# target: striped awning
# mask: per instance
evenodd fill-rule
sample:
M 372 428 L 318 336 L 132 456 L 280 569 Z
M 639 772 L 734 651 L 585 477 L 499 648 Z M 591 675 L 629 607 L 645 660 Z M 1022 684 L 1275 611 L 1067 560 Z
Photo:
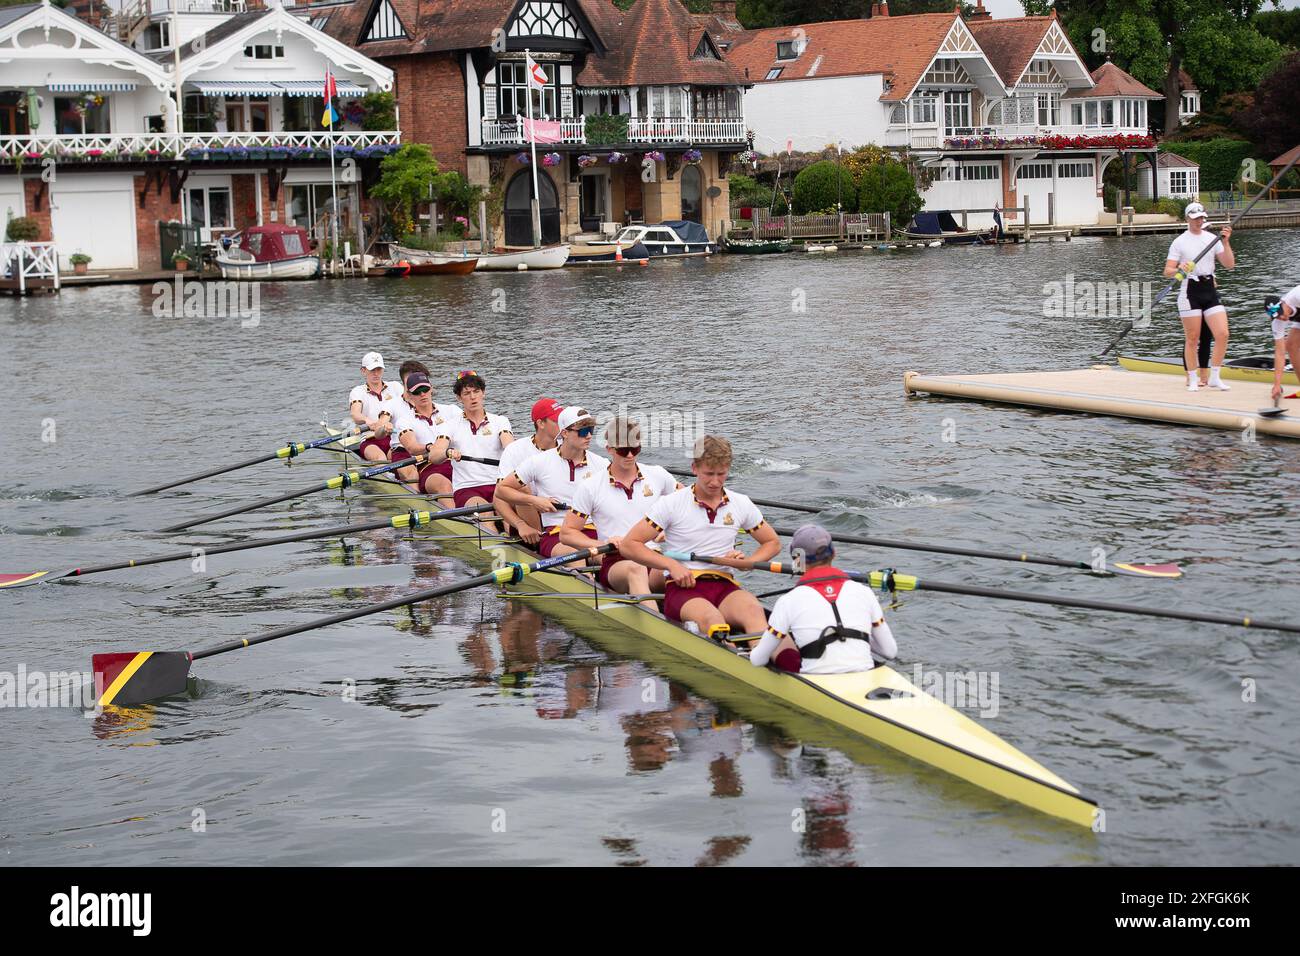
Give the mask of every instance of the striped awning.
M 239 96 L 244 95 L 262 96 L 281 95 L 304 97 L 311 96 L 323 96 L 323 80 L 282 81 L 244 81 L 202 80 L 186 84 L 205 95 Z M 364 96 L 368 90 L 351 82 L 336 80 L 339 96 Z
M 50 83 L 48 88 L 54 92 L 131 92 L 136 90 L 137 86 L 135 82 L 127 81 L 72 81 L 68 82 Z
M 324 80 L 278 81 L 278 85 L 286 96 L 321 96 L 323 92 Z M 352 82 L 335 77 L 339 96 L 363 96 L 370 91 Z

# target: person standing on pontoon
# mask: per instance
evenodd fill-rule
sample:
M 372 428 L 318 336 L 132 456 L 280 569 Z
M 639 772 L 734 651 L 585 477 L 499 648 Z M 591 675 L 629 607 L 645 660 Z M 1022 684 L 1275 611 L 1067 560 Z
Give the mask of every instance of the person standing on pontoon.
M 1185 208 L 1188 230 L 1177 236 L 1170 245 L 1163 276 L 1182 280 L 1177 303 L 1185 334 L 1184 363 L 1187 374 L 1187 391 L 1196 392 L 1201 387 L 1198 378 L 1198 346 L 1203 318 L 1215 339 L 1207 387 L 1224 391 L 1231 389 L 1220 377 L 1229 335 L 1227 311 L 1220 300 L 1215 281 L 1216 260 L 1228 268 L 1235 268 L 1235 256 L 1229 244 L 1232 228 L 1226 225 L 1216 237 L 1205 228 L 1207 214 L 1202 204 L 1194 201 Z M 1208 244 L 1214 244 L 1214 251 L 1202 255 Z

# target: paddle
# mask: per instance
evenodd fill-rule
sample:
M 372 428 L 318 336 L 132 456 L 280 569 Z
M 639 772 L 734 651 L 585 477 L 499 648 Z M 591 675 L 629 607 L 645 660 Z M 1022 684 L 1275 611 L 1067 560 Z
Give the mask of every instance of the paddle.
M 1004 553 L 916 542 L 909 542 L 865 536 L 831 533 L 832 541 L 883 548 L 924 552 L 1053 566 L 1086 571 L 1097 576 L 1110 576 L 1115 574 L 1154 578 L 1180 578 L 1183 572 L 1180 567 L 1174 563 L 1156 564 L 1116 563 L 1109 566 L 1109 570 L 1098 570 L 1087 562 L 1024 554 Z M 773 527 L 777 534 L 789 537 L 797 530 L 792 528 Z
M 891 593 L 900 590 L 927 590 L 939 592 L 1102 611 L 1260 629 L 1268 629 L 1291 633 L 1300 633 L 1300 625 L 1255 620 L 1249 616 L 1243 617 L 1153 608 L 1119 603 L 1094 601 L 1063 596 L 955 584 L 930 580 L 922 581 L 915 577 L 887 569 L 867 572 L 842 572 L 848 578 Z M 802 573 L 789 564 L 778 562 L 754 562 L 750 559 L 735 559 L 677 552 L 664 552 L 665 556 L 680 561 L 690 560 L 745 570 L 758 570 L 787 575 L 798 575 Z
M 342 525 L 315 531 L 308 531 L 260 540 L 203 548 L 202 555 L 224 554 L 316 539 L 348 535 L 371 530 L 415 528 L 435 520 L 457 517 L 493 509 L 491 504 L 485 504 L 441 511 L 413 511 L 387 519 Z M 47 570 L 18 573 L 0 573 L 0 589 L 23 587 L 86 575 L 184 560 L 193 560 L 196 552 L 192 549 L 173 553 L 100 565 L 74 568 L 57 572 Z
M 427 456 L 419 455 L 361 471 L 349 471 L 334 477 L 327 481 L 271 498 L 261 499 L 252 503 L 161 529 L 164 532 L 169 533 L 183 530 L 229 517 L 326 490 L 344 489 L 362 480 L 410 466 L 419 466 L 427 461 Z
M 292 443 L 273 452 L 231 465 L 223 466 L 185 478 L 130 493 L 131 497 L 151 494 L 208 478 L 224 474 L 254 465 L 279 459 L 291 459 L 308 450 L 324 446 L 358 434 L 363 438 L 371 437 L 371 432 L 358 433 L 355 429 L 305 443 Z
M 1275 401 L 1273 406 L 1258 409 L 1257 414 L 1263 417 L 1275 417 L 1281 414 L 1284 410 L 1281 404 L 1281 395 Z
M 472 578 L 306 622 L 275 629 L 252 638 L 246 638 L 195 652 L 175 651 L 110 652 L 93 655 L 92 664 L 100 706 L 134 706 L 186 691 L 190 664 L 194 661 L 393 609 L 430 600 L 486 584 L 515 584 L 530 574 L 585 558 L 592 558 L 612 549 L 611 544 L 545 559 L 525 565 L 513 562 Z
M 1128 321 L 1124 330 L 1101 352 L 1099 357 L 1104 357 L 1116 349 L 1119 344 L 1135 327 L 1138 322 L 1147 323 L 1153 311 L 1168 294 L 1186 278 L 1187 274 L 1180 269 L 1163 289 L 1143 310 L 1137 319 Z M 1300 150 L 1287 164 L 1229 223 L 1229 228 L 1235 228 L 1239 221 L 1245 217 L 1254 206 L 1295 164 L 1300 155 Z M 1206 229 L 1214 237 L 1192 261 L 1193 267 L 1218 244 L 1218 234 Z

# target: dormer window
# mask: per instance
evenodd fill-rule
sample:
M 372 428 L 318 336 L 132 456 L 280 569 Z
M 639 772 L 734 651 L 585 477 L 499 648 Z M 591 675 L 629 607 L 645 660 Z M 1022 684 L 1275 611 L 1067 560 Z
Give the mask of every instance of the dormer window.
M 783 67 L 774 67 L 768 71 L 765 77 L 765 80 L 774 80 L 779 78 L 783 72 Z
M 784 41 L 778 41 L 776 45 L 778 61 L 797 59 L 802 50 L 802 44 L 797 40 L 788 40 Z
M 244 54 L 246 58 L 262 60 L 283 59 L 285 54 L 283 45 L 250 45 L 245 47 Z

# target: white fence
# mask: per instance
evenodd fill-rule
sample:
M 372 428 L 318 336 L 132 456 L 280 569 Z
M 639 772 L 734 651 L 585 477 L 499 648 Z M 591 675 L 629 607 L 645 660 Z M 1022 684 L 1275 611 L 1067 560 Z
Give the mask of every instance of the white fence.
M 280 131 L 276 132 L 224 132 L 175 134 L 171 133 L 45 135 L 0 136 L 0 160 L 36 162 L 48 157 L 68 159 L 123 159 L 176 155 L 190 149 L 234 148 L 309 148 L 327 150 L 331 145 L 358 148 L 401 143 L 398 131 Z
M 60 287 L 57 252 L 54 242 L 30 242 L 0 242 L 0 276 L 8 280 L 16 281 L 18 290 L 25 293 L 32 280 L 52 279 L 55 289 Z

